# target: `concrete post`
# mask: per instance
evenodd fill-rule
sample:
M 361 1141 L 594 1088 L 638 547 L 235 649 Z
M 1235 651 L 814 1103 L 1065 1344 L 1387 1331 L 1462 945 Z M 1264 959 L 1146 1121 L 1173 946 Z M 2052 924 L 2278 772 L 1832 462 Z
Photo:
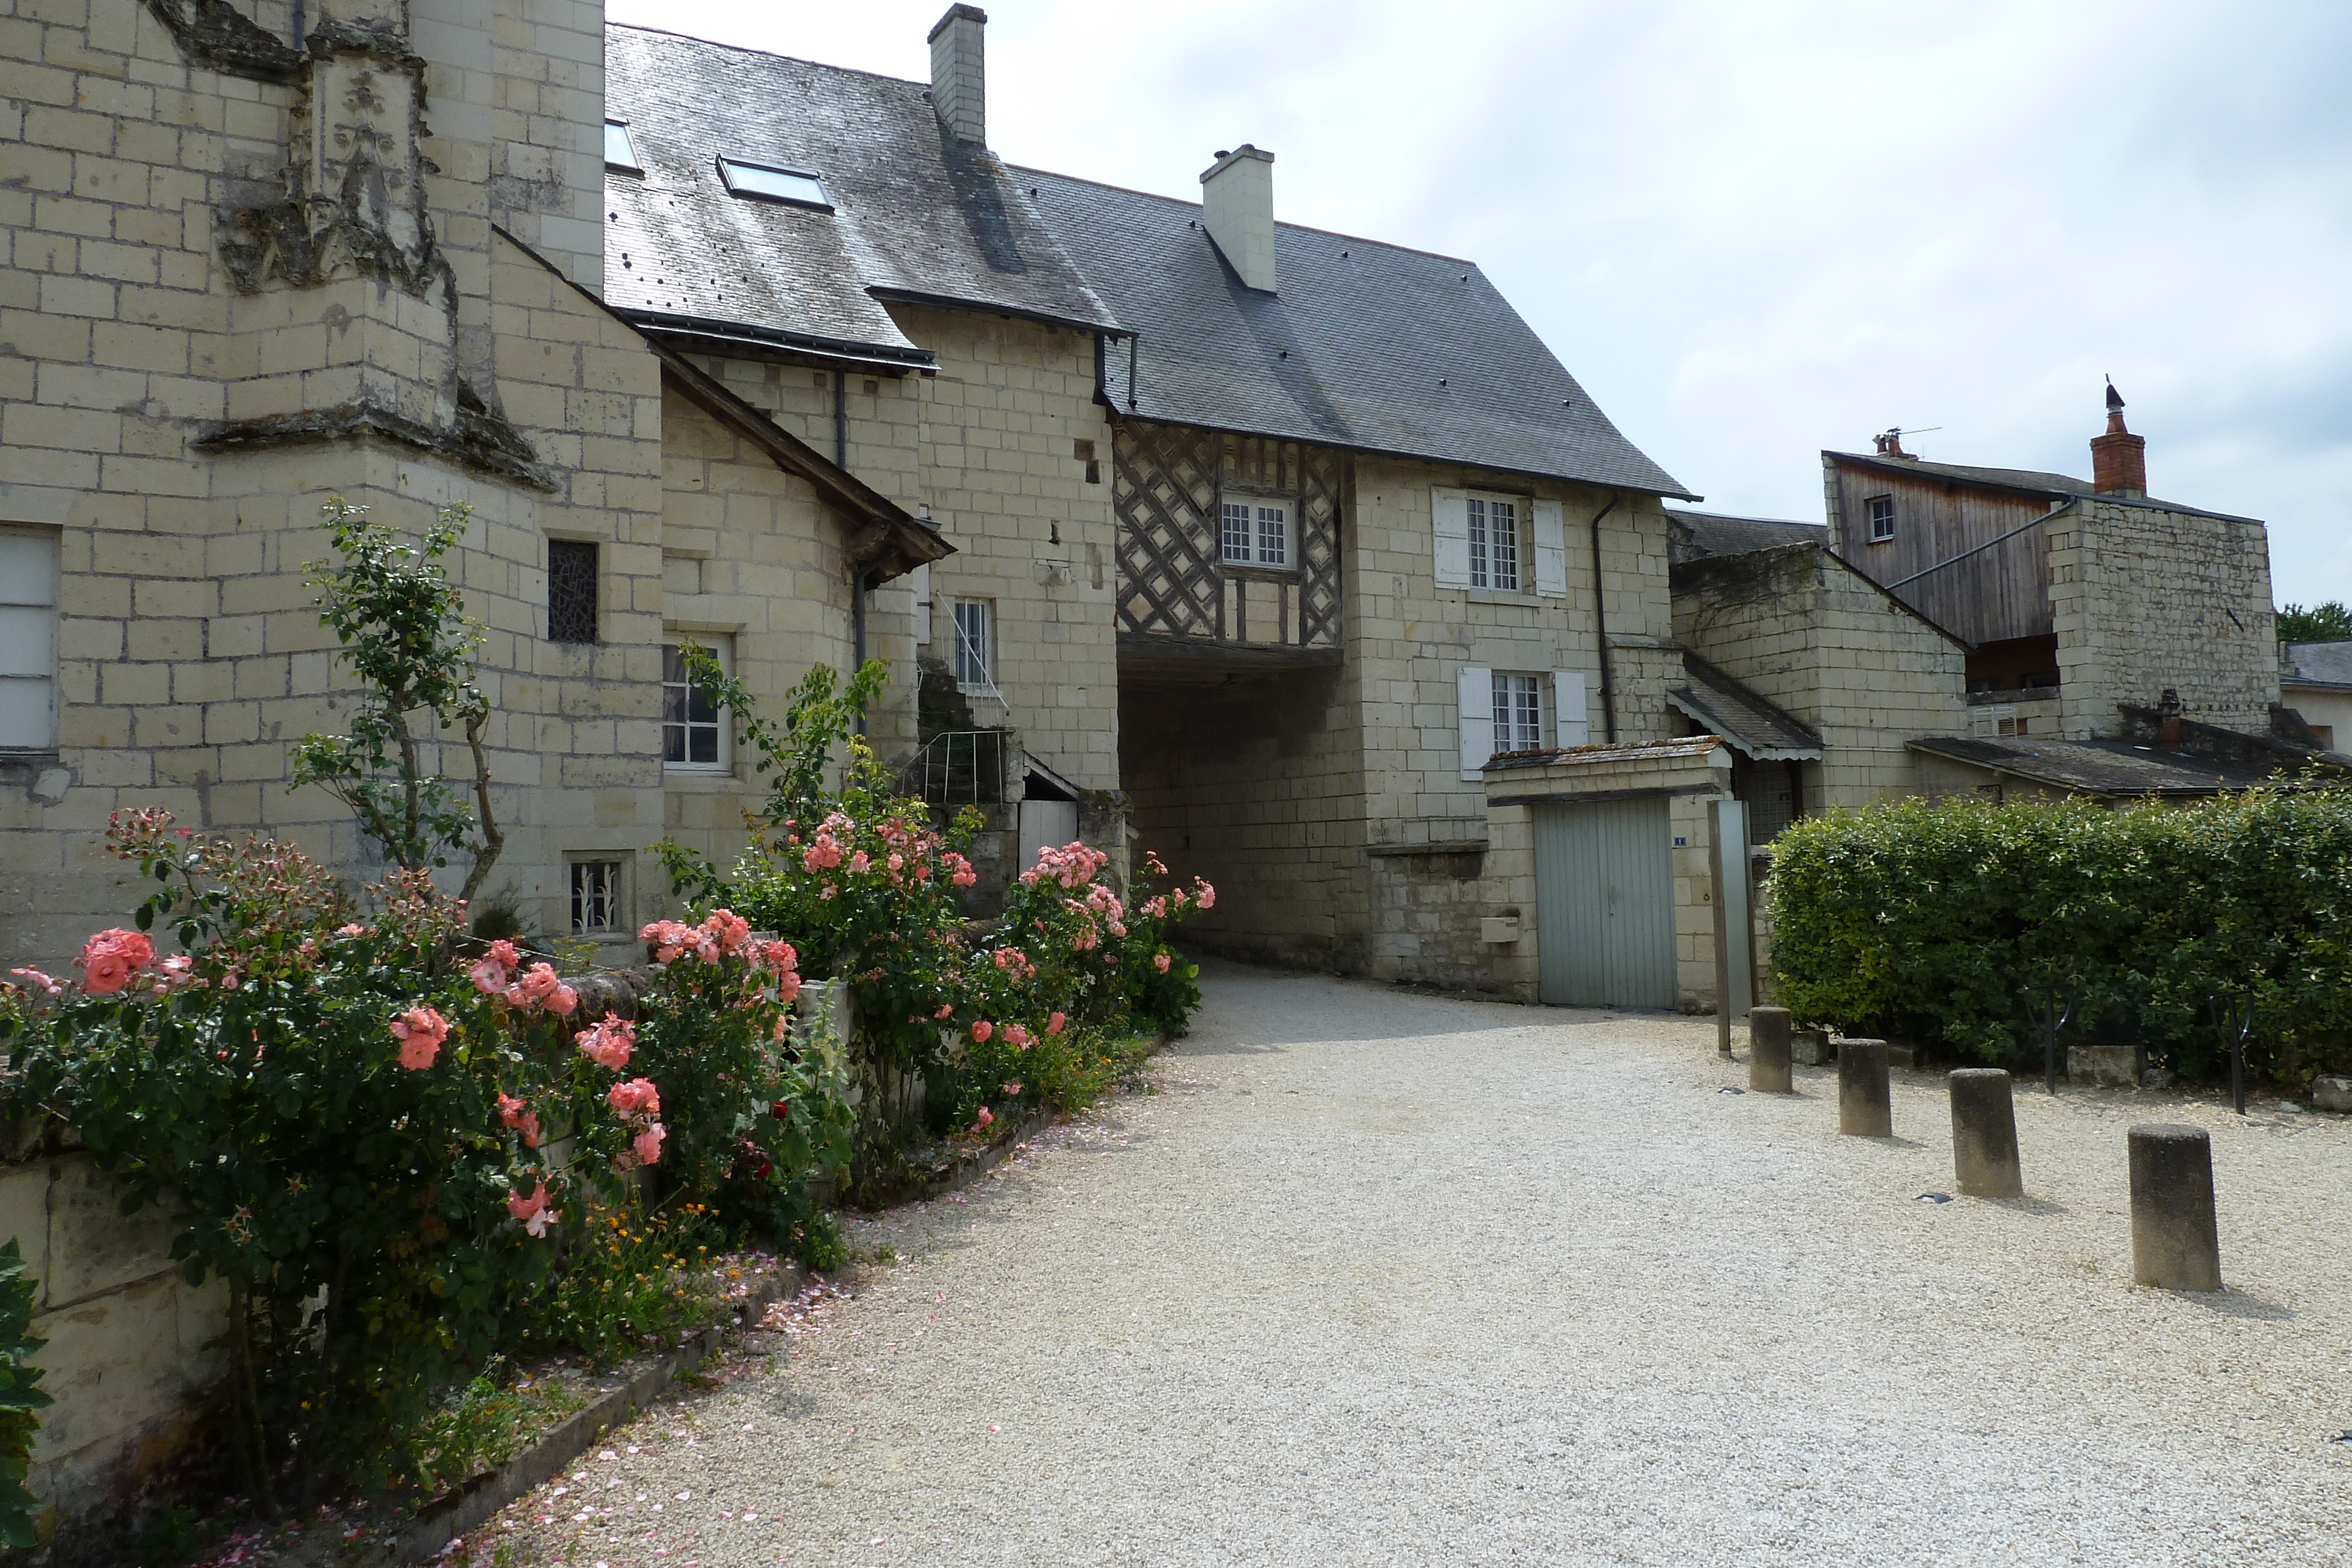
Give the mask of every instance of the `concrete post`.
M 1959 1069 L 1948 1073 L 1957 1182 L 1961 1193 L 1999 1199 L 2022 1196 L 2011 1074 L 1998 1069 Z
M 2134 1126 L 2127 1133 L 2135 1282 L 2171 1290 L 2208 1291 L 2222 1290 L 2210 1137 L 2203 1130 L 2182 1124 L 2149 1124 Z
M 1785 1093 L 1792 1092 L 1791 1054 L 1792 1030 L 1790 1013 L 1785 1009 L 1758 1006 L 1748 1014 L 1750 1061 L 1749 1087 L 1752 1091 Z
M 1892 1135 L 1891 1102 L 1888 1071 L 1887 1045 L 1884 1040 L 1846 1039 L 1838 1043 L 1840 1132 L 1843 1134 L 1884 1137 Z

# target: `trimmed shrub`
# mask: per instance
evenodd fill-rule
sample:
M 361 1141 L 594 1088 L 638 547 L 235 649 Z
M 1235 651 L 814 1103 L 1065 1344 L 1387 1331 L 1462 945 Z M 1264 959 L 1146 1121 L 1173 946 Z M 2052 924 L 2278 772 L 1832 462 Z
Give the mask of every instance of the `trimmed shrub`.
M 2143 1045 L 2149 1061 L 2200 1080 L 2226 1071 L 2227 1050 L 2213 1017 L 2217 1003 L 2252 1003 L 2249 1071 L 2290 1084 L 2352 1065 L 2352 793 L 2337 790 L 2258 790 L 2185 806 L 2149 804 L 2112 810 L 2086 801 L 1994 806 L 1974 802 L 1908 800 L 1801 820 L 1776 840 L 1773 873 L 1774 976 L 1780 1001 L 1800 1018 L 1864 1032 L 1937 1040 L 1981 1061 L 2021 1067 L 2038 1061 L 2042 1045 L 2024 1009 L 2026 987 L 2053 987 L 2077 1002 L 2068 1038 Z

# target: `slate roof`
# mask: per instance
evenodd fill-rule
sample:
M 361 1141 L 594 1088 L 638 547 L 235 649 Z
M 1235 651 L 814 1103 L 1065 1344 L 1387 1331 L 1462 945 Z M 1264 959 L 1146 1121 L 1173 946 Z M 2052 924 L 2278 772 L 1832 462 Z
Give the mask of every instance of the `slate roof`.
M 1802 543 L 1827 547 L 1829 540 L 1828 528 L 1822 525 L 1712 514 L 1669 507 L 1664 508 L 1668 521 L 1670 565 L 1715 556 L 1738 554 Z
M 2283 643 L 2281 685 L 2301 687 L 2338 686 L 2352 688 L 2352 642 Z
M 2020 737 L 1935 737 L 1910 741 L 1910 748 L 2063 789 L 2108 798 L 2201 796 L 2242 789 L 2280 779 L 2279 770 L 2242 761 L 2220 759 L 2116 740 L 2065 740 Z
M 1716 666 L 1686 652 L 1684 655 L 1685 684 L 1668 690 L 1667 702 L 1709 732 L 1725 739 L 1755 760 L 1820 760 L 1825 756 L 1821 738 L 1793 716 Z
M 1625 439 L 1474 263 L 1297 225 L 1276 223 L 1277 293 L 1245 288 L 1199 225 L 1199 204 L 1023 168 L 1018 173 L 1063 245 L 1121 321 L 1136 331 L 1133 399 L 1129 396 L 1124 352 L 1114 355 L 1106 378 L 1118 411 L 1140 417 L 1696 498 Z
M 606 26 L 606 114 L 626 123 L 643 175 L 607 169 L 605 300 L 639 325 L 910 364 L 929 364 L 932 356 L 902 334 L 880 301 L 903 298 L 984 308 L 1102 331 L 1118 325 L 1042 222 L 1025 192 L 991 152 L 945 135 L 922 85 L 634 26 Z M 715 165 L 720 155 L 814 173 L 823 180 L 834 211 L 730 195 Z
M 2054 501 L 2073 497 L 2093 497 L 2116 504 L 2178 512 L 2238 522 L 2256 523 L 2260 520 L 2154 498 L 2126 497 L 2099 492 L 2092 482 L 2049 472 L 1954 465 L 1823 450 L 1822 455 L 1836 462 L 1902 475 L 1938 476 L 1973 485 L 2047 497 Z

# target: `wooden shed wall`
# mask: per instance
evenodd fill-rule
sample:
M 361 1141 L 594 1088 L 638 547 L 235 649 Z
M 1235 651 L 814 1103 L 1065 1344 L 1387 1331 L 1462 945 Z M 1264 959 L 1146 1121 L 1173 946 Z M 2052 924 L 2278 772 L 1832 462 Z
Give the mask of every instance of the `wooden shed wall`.
M 1889 585 L 2045 515 L 2050 505 L 2042 497 L 1978 490 L 1933 475 L 1906 476 L 1879 469 L 1836 466 L 1833 477 L 1841 525 L 1840 553 L 1865 575 Z M 2009 540 L 1894 591 L 1924 615 L 1971 643 L 2050 634 L 2055 631 L 2048 591 L 2046 529 L 2036 526 Z M 1895 501 L 1895 538 L 1881 544 L 1868 543 L 1868 498 L 1889 495 Z

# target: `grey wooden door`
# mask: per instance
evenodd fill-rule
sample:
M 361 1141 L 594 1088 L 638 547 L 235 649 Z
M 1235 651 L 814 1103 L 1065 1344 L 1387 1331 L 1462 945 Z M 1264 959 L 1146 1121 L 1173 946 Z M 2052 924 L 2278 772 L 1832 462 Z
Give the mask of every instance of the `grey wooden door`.
M 1654 798 L 1538 806 L 1534 810 L 1540 1000 L 1556 1005 L 1665 1009 L 1675 1006 L 1676 990 L 1671 829 L 1666 799 Z

